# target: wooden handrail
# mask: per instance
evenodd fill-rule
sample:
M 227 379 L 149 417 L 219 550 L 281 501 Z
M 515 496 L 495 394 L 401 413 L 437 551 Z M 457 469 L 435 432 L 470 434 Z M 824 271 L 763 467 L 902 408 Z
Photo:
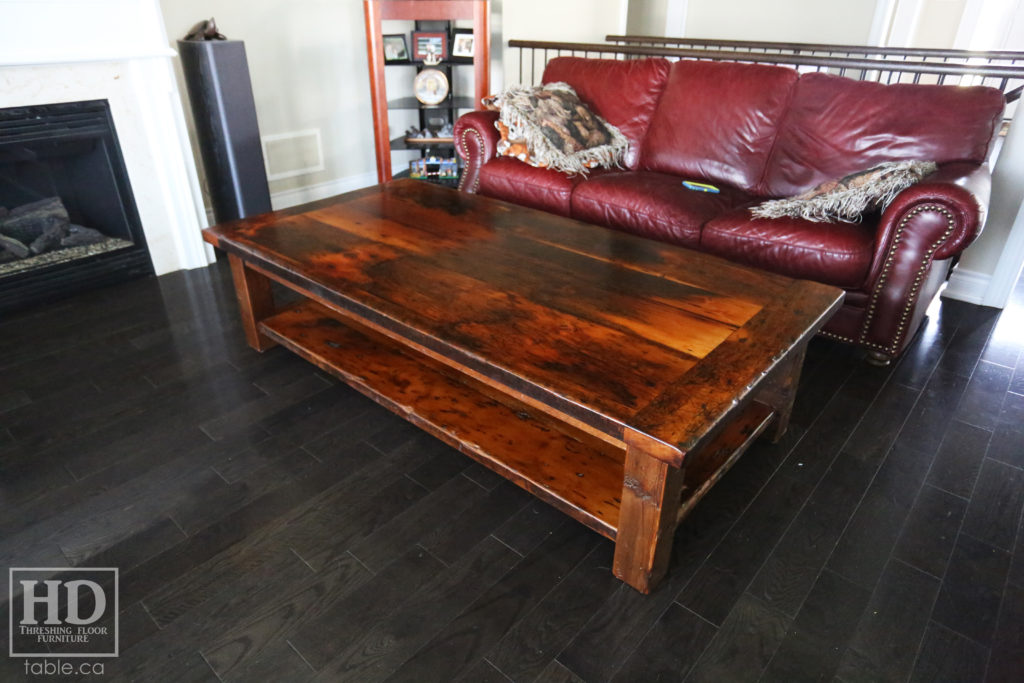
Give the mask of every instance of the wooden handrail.
M 747 48 L 751 50 L 762 49 L 789 50 L 794 52 L 807 51 L 817 52 L 828 51 L 850 54 L 947 58 L 1015 60 L 1024 60 L 1024 52 L 1016 51 L 977 51 L 935 48 L 914 48 L 815 43 L 752 41 L 629 35 L 607 35 L 605 39 L 611 42 L 646 44 L 680 45 Z

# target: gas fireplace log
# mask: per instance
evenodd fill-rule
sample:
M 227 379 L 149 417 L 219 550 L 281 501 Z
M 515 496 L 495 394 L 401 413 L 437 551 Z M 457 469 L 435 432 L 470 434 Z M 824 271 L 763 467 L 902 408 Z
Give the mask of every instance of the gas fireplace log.
M 15 239 L 0 234 L 0 253 L 9 254 L 18 259 L 25 258 L 29 255 L 30 251 L 26 245 Z
M 31 252 L 35 255 L 41 254 L 48 251 L 59 248 L 63 239 L 68 235 L 69 227 L 68 221 L 57 216 L 48 215 L 40 221 L 43 226 L 43 232 L 31 243 L 30 248 Z
M 0 234 L 13 238 L 24 244 L 31 244 L 53 225 L 49 219 L 54 218 L 63 222 L 65 234 L 70 223 L 67 211 L 59 197 L 53 197 L 12 208 L 6 217 L 0 218 Z
M 66 210 L 60 197 L 55 196 L 20 205 L 9 210 L 9 215 L 12 217 L 31 213 L 46 212 L 48 211 L 62 213 L 66 214 Z
M 75 224 L 71 224 L 69 228 L 68 233 L 60 242 L 60 246 L 65 248 L 69 247 L 82 246 L 100 243 L 106 240 L 107 236 L 97 230 Z

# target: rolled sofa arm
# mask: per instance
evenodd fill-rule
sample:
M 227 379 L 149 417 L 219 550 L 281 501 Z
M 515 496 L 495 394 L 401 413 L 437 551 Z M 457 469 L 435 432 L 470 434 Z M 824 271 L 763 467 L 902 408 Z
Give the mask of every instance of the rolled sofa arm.
M 882 353 L 895 356 L 902 350 L 924 318 L 925 310 L 948 274 L 948 262 L 933 268 L 935 261 L 944 262 L 965 250 L 981 232 L 988 204 L 991 180 L 987 165 L 957 162 L 944 165 L 921 182 L 901 192 L 882 214 L 877 230 L 874 255 L 866 286 L 869 296 L 859 342 Z
M 454 129 L 454 137 L 457 154 L 464 160 L 464 168 L 458 189 L 474 194 L 479 186 L 480 170 L 482 165 L 495 156 L 500 135 L 494 124 L 498 118 L 498 112 L 486 110 L 484 111 L 474 111 L 461 116 L 456 122 Z
M 881 251 L 886 251 L 900 226 L 910 213 L 926 211 L 928 206 L 935 206 L 930 210 L 940 213 L 943 209 L 949 212 L 948 220 L 937 221 L 933 229 L 941 229 L 944 235 L 949 229 L 949 234 L 944 237 L 934 235 L 938 243 L 933 256 L 935 260 L 942 260 L 960 253 L 980 234 L 988 205 L 991 183 L 991 178 L 987 166 L 970 163 L 952 163 L 944 165 L 921 182 L 901 192 L 883 213 L 879 226 L 875 257 L 877 262 Z M 928 231 L 923 222 L 918 223 L 923 226 L 912 229 Z

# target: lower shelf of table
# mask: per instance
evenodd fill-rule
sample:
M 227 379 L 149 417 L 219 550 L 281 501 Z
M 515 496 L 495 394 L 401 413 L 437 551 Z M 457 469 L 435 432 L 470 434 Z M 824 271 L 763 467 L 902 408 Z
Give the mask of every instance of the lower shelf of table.
M 354 324 L 338 314 L 314 302 L 305 301 L 261 321 L 260 330 L 275 341 L 332 374 L 395 413 L 403 417 L 609 538 L 615 539 L 623 484 L 624 451 L 587 437 L 573 438 L 570 428 L 555 429 L 549 419 L 511 398 L 499 400 L 467 378 L 456 377 L 453 371 Z
M 312 301 L 302 301 L 260 322 L 260 332 L 345 382 L 357 390 L 608 538 L 616 539 L 624 475 L 625 450 L 576 431 L 568 425 L 555 424 L 552 418 L 461 375 Z M 753 401 L 713 441 L 686 459 L 683 490 L 677 520 L 681 520 L 771 423 L 775 415 L 769 407 Z

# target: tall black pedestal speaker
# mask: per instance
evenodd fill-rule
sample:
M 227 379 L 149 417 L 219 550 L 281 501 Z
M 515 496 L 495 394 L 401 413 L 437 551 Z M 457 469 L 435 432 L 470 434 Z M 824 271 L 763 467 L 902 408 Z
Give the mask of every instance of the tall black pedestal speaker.
M 250 78 L 243 41 L 179 41 L 178 46 L 215 217 L 218 223 L 271 211 L 271 205 Z

